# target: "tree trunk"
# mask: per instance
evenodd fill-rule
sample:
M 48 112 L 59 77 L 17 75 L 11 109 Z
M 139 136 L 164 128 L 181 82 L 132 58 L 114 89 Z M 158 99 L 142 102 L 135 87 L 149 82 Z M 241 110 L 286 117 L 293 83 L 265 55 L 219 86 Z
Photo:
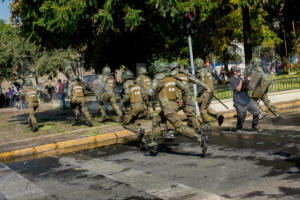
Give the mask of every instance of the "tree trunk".
M 279 32 L 278 31 L 278 36 L 285 42 L 283 42 L 276 47 L 276 50 L 280 57 L 281 61 L 284 71 L 284 73 L 288 73 L 287 58 L 287 49 L 286 42 L 285 31 L 283 26 L 281 26 L 281 28 Z
M 39 76 L 35 74 L 34 77 L 37 85 L 39 85 L 38 77 Z
M 242 9 L 243 28 L 244 41 L 244 45 L 245 63 L 246 67 L 248 67 L 252 58 L 252 54 L 251 39 L 251 31 L 250 18 L 249 7 L 247 6 L 243 6 Z
M 283 73 L 286 74 L 288 74 L 288 66 L 287 57 L 283 55 L 284 56 L 280 56 L 281 58 L 282 65 L 283 69 Z
M 229 69 L 229 55 L 227 47 L 223 52 L 223 60 L 225 72 L 227 77 L 230 78 L 231 76 Z

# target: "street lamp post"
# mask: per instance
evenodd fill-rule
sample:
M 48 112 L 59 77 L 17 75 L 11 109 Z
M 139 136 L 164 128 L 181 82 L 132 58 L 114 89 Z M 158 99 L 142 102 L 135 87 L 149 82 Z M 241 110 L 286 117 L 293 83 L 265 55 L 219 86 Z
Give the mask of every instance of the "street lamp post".
M 186 22 L 186 26 L 188 34 L 188 40 L 189 50 L 190 58 L 191 70 L 194 77 L 195 75 L 195 71 L 193 59 L 192 41 L 191 34 L 193 33 L 192 26 L 192 22 L 194 19 L 191 12 L 186 12 L 185 15 Z M 195 84 L 193 84 L 194 95 L 195 111 L 197 116 L 199 116 L 200 115 L 199 108 L 197 100 L 197 85 Z

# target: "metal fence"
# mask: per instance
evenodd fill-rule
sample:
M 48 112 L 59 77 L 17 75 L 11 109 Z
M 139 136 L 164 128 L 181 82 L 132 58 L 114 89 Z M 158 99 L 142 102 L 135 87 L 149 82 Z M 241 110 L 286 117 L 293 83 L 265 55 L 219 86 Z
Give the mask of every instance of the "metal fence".
M 274 79 L 269 89 L 269 92 L 277 92 L 291 90 L 296 89 L 300 89 L 300 77 L 289 77 L 291 78 Z M 220 99 L 225 99 L 232 98 L 233 94 L 232 90 L 230 89 L 230 85 L 228 84 L 224 85 L 220 85 L 215 87 L 215 95 Z

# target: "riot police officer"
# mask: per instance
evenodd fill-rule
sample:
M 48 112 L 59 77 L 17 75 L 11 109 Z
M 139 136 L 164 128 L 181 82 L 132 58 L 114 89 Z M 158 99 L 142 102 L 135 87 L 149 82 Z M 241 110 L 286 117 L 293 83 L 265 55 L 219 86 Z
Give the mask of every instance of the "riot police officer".
M 116 82 L 113 76 L 109 67 L 105 66 L 102 70 L 102 76 L 101 80 L 96 80 L 91 84 L 91 88 L 94 92 L 96 95 L 98 103 L 98 107 L 101 115 L 100 118 L 101 123 L 107 119 L 107 114 L 104 105 L 108 103 L 110 104 L 117 115 L 117 119 L 115 119 L 115 121 L 120 122 L 122 116 L 122 112 L 120 108 L 116 102 L 116 98 L 114 92 Z
M 85 90 L 86 90 L 84 85 L 76 75 L 73 75 L 71 78 L 71 82 L 69 86 L 68 94 L 71 99 L 71 108 L 72 108 L 76 118 L 76 122 L 77 124 L 80 120 L 80 112 L 81 110 L 87 120 L 88 126 L 93 126 L 92 119 L 88 111 L 87 104 L 86 106 L 86 101 L 84 96 Z
M 195 78 L 193 78 L 191 74 L 185 70 L 183 70 L 180 66 L 178 62 L 175 61 L 170 64 L 171 74 L 174 78 L 175 77 L 181 81 L 185 87 L 186 88 L 179 88 L 182 90 L 183 94 L 182 98 L 183 102 L 183 103 L 182 109 L 186 115 L 188 119 L 192 124 L 192 126 L 196 129 L 200 129 L 201 127 L 200 121 L 196 115 L 195 112 L 195 103 L 193 100 L 193 96 L 194 96 L 192 91 L 190 85 L 191 82 L 202 86 L 203 87 L 207 87 L 204 83 L 200 81 Z
M 208 88 L 206 89 L 202 89 L 202 91 L 203 91 L 198 100 L 200 111 L 201 116 L 203 123 L 205 123 L 207 128 L 210 128 L 209 115 L 217 119 L 219 126 L 221 126 L 225 117 L 221 114 L 217 113 L 214 109 L 210 107 L 210 105 L 214 95 L 214 90 L 212 76 L 211 72 L 211 68 L 208 67 L 203 64 L 203 60 L 200 58 L 196 58 L 198 59 L 195 59 L 194 63 L 197 68 L 197 72 L 196 76 L 208 86 Z M 201 88 L 199 89 L 201 92 Z
M 33 84 L 31 80 L 25 80 L 25 82 L 23 88 L 21 92 L 21 98 L 25 98 L 25 102 L 27 106 L 27 108 L 26 110 L 29 115 L 28 118 L 28 122 L 31 127 L 31 130 L 35 132 L 36 131 L 38 130 L 38 122 L 35 116 L 35 113 L 39 106 L 38 97 L 38 92 L 45 94 L 50 100 L 51 98 L 50 94 L 46 91 L 41 89 L 37 89 Z
M 148 145 L 150 152 L 156 154 L 158 150 L 158 139 L 161 134 L 160 123 L 164 121 L 168 121 L 173 127 L 176 131 L 199 142 L 203 148 L 203 153 L 205 153 L 207 148 L 206 140 L 206 136 L 202 133 L 200 129 L 198 130 L 188 127 L 184 125 L 177 113 L 183 104 L 182 97 L 182 92 L 177 85 L 182 85 L 182 83 L 168 73 L 169 67 L 170 67 L 167 63 L 156 61 L 154 64 L 156 74 L 153 80 L 151 88 L 154 96 L 157 96 L 161 106 L 162 110 L 158 115 L 153 116 L 153 119 L 151 141 Z
M 145 104 L 147 107 L 146 113 L 152 113 L 153 111 L 152 105 L 151 104 L 149 100 L 151 84 L 151 78 L 146 74 L 148 73 L 146 67 L 140 66 L 137 70 L 137 83 L 141 86 L 143 94 Z
M 260 115 L 260 119 L 264 118 L 267 115 L 259 104 L 259 100 L 261 100 L 268 109 L 270 112 L 274 114 L 277 120 L 281 118 L 281 117 L 278 111 L 271 103 L 267 94 L 270 86 L 272 82 L 267 76 L 264 72 L 261 66 L 261 59 L 256 57 L 253 57 L 251 61 L 251 65 L 250 70 L 248 69 L 245 73 L 246 76 L 253 76 L 251 81 L 257 80 L 257 82 L 254 82 L 252 87 L 253 92 L 251 97 L 257 105 L 259 109 Z
M 135 79 L 134 75 L 131 71 L 127 70 L 126 70 L 122 72 L 122 78 L 125 82 L 123 84 L 123 90 L 124 92 L 123 97 L 121 101 L 121 106 L 126 105 L 127 109 L 124 115 L 122 125 L 125 128 L 139 134 L 139 136 L 138 142 L 140 142 L 139 140 L 142 139 L 145 130 L 141 128 L 141 127 L 137 120 L 140 118 L 144 117 L 145 105 L 143 101 L 142 90 L 141 86 L 139 85 Z

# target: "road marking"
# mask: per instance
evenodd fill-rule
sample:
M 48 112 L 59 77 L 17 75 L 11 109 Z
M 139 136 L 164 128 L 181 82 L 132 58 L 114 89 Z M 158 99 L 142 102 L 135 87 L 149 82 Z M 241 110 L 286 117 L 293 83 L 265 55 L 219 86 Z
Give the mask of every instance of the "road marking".
M 0 164 L 1 165 L 0 170 L 0 199 L 14 200 L 18 200 L 22 199 L 22 200 L 43 199 L 52 199 L 49 195 L 34 184 L 25 178 L 8 167 L 4 165 Z
M 110 162 L 99 159 L 93 159 L 88 161 L 84 160 L 84 161 L 77 160 L 73 158 L 67 157 L 63 157 L 58 160 L 63 164 L 71 164 L 77 166 L 81 168 L 89 171 L 93 173 L 102 175 L 113 180 L 127 184 L 134 188 L 145 191 L 147 193 L 166 200 L 182 200 L 180 199 L 188 200 L 221 200 L 226 199 L 220 196 L 207 192 L 203 190 L 194 188 L 181 184 L 174 182 L 168 181 L 164 179 L 148 174 L 144 172 L 140 171 Z

